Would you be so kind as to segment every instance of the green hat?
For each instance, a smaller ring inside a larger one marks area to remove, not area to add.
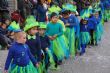
[[[76,9],[76,6],[73,5],[69,3],[65,3],[67,4],[62,5],[62,8],[67,10]]]
[[[11,23],[8,27],[8,30],[11,31],[15,31],[20,29],[20,28],[19,24],[14,21],[12,22]]]
[[[31,16],[28,16],[25,22],[26,24],[32,22],[36,22],[36,20],[34,16],[30,15]]]
[[[48,9],[49,10],[49,14],[50,14],[54,12],[59,14],[59,13],[61,10],[62,9],[58,6],[53,5],[53,6]]]
[[[29,22],[25,25],[24,30],[25,31],[27,31],[32,28],[35,27],[39,26],[38,22]]]
[[[47,24],[43,22],[40,22],[40,24],[39,28],[46,29],[47,28]]]
[[[77,11],[76,8],[71,8],[70,11],[72,12],[76,12]]]
[[[83,9],[80,14],[80,15],[82,19],[90,17],[91,11],[88,9]]]

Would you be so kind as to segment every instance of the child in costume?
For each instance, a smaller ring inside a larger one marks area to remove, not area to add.
[[[42,65],[41,60],[42,62],[41,55],[42,55],[41,48],[41,44],[40,37],[38,33],[38,22],[36,22],[36,20],[32,17],[33,18],[29,18],[29,21],[27,18],[26,24],[24,28],[24,30],[27,34],[27,41],[26,42],[29,47],[31,52],[40,65],[38,68],[38,72],[41,73],[43,72],[41,71],[43,71],[41,67],[42,67]]]
[[[101,21],[101,18],[99,14],[99,11],[95,10],[95,11],[94,15],[96,19],[95,19],[97,22],[95,28],[94,37],[95,41],[95,45],[99,45],[98,44],[101,39],[103,32],[103,25]]]
[[[77,23],[75,18],[72,14],[71,17],[68,11],[69,10],[64,10],[62,13],[63,18],[62,16],[61,20],[64,22],[66,29],[66,30],[64,34],[68,42],[69,50],[71,56],[74,57],[75,55],[75,28],[76,30],[75,26]]]
[[[5,68],[4,73],[38,73],[36,68],[34,66],[38,67],[38,63],[36,59],[35,61],[35,59],[31,53],[28,46],[25,44],[26,40],[26,36],[25,32],[21,31],[22,30],[17,30],[15,34],[15,41],[11,47],[10,46],[9,51],[5,65]]]
[[[41,60],[41,49],[40,38],[38,32],[38,22],[36,22],[36,21],[32,19],[32,20],[25,22],[27,23],[24,28],[24,30],[27,34],[27,42],[26,42],[30,48],[30,50],[34,56],[34,57],[38,59],[38,62],[42,61]],[[32,47],[32,45],[33,45],[33,46]]]
[[[45,33],[47,26],[45,23],[41,23],[43,24],[40,24],[39,31],[41,43],[41,47],[44,52],[45,59],[44,57],[45,63],[45,67],[47,71],[48,67],[50,68],[53,69],[57,69],[55,66],[55,64],[53,56],[51,50],[49,49],[51,44],[50,45],[50,41],[48,37]],[[50,67],[49,66],[50,64]]]
[[[68,59],[69,57],[68,46],[67,41],[64,35],[62,35],[63,39],[62,40],[64,41],[60,42],[62,41],[59,42],[64,43],[65,40],[65,44],[62,44],[62,46],[65,46],[63,48],[65,59]],[[52,15],[50,14],[54,12],[58,14],[60,13],[61,9],[59,6],[53,5],[49,8],[49,14]],[[60,16],[59,14],[58,20],[57,22],[60,23],[63,29],[63,32],[65,32],[65,26],[63,22],[60,18]]]
[[[71,11],[70,16],[73,16],[74,17],[76,22],[77,22],[75,26],[74,25],[75,29],[75,50],[77,51],[75,51],[78,56],[80,49],[80,36],[79,38],[80,34],[80,22],[77,16],[76,15],[76,11],[77,13],[76,8],[77,7],[74,7],[70,9],[70,13]]]
[[[7,29],[8,31],[8,35],[7,35],[10,41],[9,45],[10,44],[11,45],[14,41],[14,32],[17,32],[15,31],[20,29],[19,24],[14,21],[12,21],[10,25],[9,25]]]
[[[51,19],[52,20],[48,23],[47,27],[46,34],[49,38],[51,42],[51,47],[50,48],[54,56],[54,57],[56,64],[56,68],[58,63],[62,63],[62,61],[64,57],[64,52],[63,48],[65,48],[65,46],[61,44],[65,44],[65,42],[63,42],[64,40],[62,36],[63,34],[63,28],[61,24],[59,23],[58,22],[58,15],[56,13],[52,13],[50,17]]]
[[[101,40],[101,36],[103,32],[103,26],[101,22],[101,19],[99,15],[99,11],[95,10],[94,9],[93,14],[89,19],[88,22],[89,30],[91,37],[91,42],[90,40],[92,46],[93,45],[97,45],[99,40]]]
[[[110,0],[101,0],[102,4],[103,2],[104,12],[104,19],[106,23],[109,19],[110,17]]]
[[[85,53],[85,51],[86,47],[90,40],[90,37],[88,27],[88,21],[87,23],[88,19],[84,18],[86,19],[82,19],[80,23],[80,34],[81,46],[81,55]]]

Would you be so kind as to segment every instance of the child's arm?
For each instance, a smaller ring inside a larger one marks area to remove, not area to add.
[[[8,56],[7,57],[5,65],[5,70],[8,70],[9,67],[13,57],[13,48],[9,48]]]

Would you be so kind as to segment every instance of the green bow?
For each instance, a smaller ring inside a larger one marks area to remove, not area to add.
[[[35,34],[34,36],[28,35],[28,40],[31,39],[36,39],[36,38]]]

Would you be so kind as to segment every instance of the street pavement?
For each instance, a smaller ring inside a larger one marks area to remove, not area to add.
[[[105,23],[104,32],[102,39],[98,46],[94,46],[90,48],[88,48],[87,47],[86,52],[83,56],[79,56],[75,57],[75,59],[72,58],[67,60],[63,61],[63,65],[60,66],[61,69],[57,71],[52,70],[48,72],[51,73],[110,73],[110,22],[106,22],[108,23]],[[6,59],[7,53],[7,51],[0,51],[0,70],[3,70],[4,64]]]

